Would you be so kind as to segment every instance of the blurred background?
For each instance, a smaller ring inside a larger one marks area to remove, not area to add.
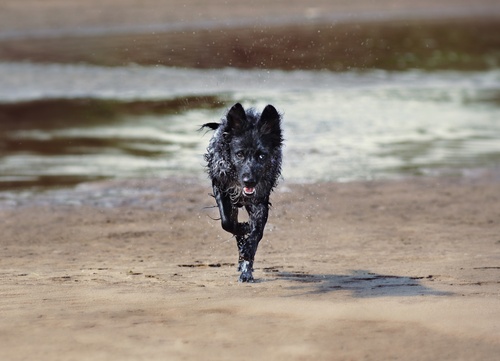
[[[0,190],[5,194],[71,186],[94,180],[111,179],[194,178],[205,179],[203,155],[211,135],[197,130],[204,123],[218,120],[235,101],[260,110],[270,102],[283,114],[286,141],[283,177],[288,181],[301,182],[389,179],[418,175],[469,174],[500,168],[500,3],[496,0],[423,0],[419,1],[395,0],[248,1],[106,0],[0,0]]]

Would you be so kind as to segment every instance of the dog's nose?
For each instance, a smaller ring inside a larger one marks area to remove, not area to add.
[[[256,181],[253,177],[248,175],[244,175],[242,178],[242,180],[245,186],[252,187],[256,185]]]

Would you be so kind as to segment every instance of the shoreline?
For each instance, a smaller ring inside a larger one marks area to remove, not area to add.
[[[88,207],[119,208],[128,206],[160,211],[163,203],[167,204],[173,189],[183,195],[183,187],[191,187],[195,189],[206,188],[207,195],[210,191],[210,180],[202,173],[204,168],[200,168],[200,176],[133,178],[114,179],[110,178],[82,181],[75,184],[31,187],[17,187],[0,191],[0,210],[10,211],[17,208],[46,207]],[[289,192],[289,188],[312,187],[344,186],[355,185],[375,185],[418,184],[433,183],[447,185],[458,185],[462,187],[485,185],[491,186],[500,184],[500,168],[495,167],[470,169],[466,168],[456,169],[424,175],[401,175],[393,177],[372,179],[368,180],[358,179],[344,181],[322,180],[292,180],[282,179],[272,194]]]

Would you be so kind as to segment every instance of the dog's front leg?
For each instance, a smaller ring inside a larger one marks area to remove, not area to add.
[[[253,282],[254,278],[252,273],[253,269],[253,264],[258,245],[263,236],[264,228],[267,222],[268,216],[268,201],[263,203],[247,205],[246,208],[249,215],[249,220],[250,232],[248,237],[243,237],[237,238],[239,253],[239,271],[241,271],[239,279],[240,282]]]
[[[227,193],[221,192],[217,186],[213,186],[213,193],[216,200],[218,206],[221,219],[221,224],[223,229],[232,234],[238,237],[242,237],[248,234],[250,230],[249,224],[246,222],[238,222],[238,208],[234,205],[233,205],[229,196]]]

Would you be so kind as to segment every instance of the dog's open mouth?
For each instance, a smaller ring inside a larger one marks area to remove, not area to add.
[[[247,186],[243,187],[243,193],[247,196],[252,196],[255,192],[255,188],[253,187],[245,187]]]

